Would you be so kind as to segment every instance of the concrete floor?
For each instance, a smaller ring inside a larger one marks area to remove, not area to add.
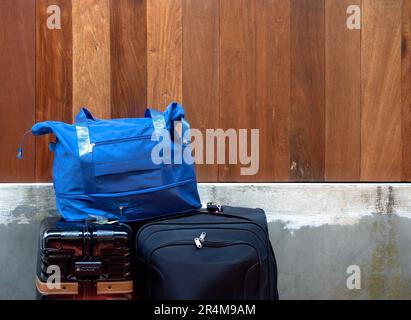
[[[269,223],[270,238],[277,258],[279,274],[278,281],[280,299],[411,299],[411,251],[408,246],[411,241],[411,220],[408,214],[411,210],[408,195],[411,191],[411,185],[373,185],[289,184],[200,184],[199,189],[203,203],[213,200],[226,204],[255,207],[261,207],[266,210]],[[35,299],[34,282],[38,241],[38,230],[40,221],[46,216],[55,215],[53,191],[51,185],[26,185],[0,184],[0,299]],[[361,273],[361,289],[347,289],[347,268],[352,265],[359,266]]]

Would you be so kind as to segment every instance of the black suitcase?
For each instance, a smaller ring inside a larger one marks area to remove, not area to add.
[[[260,209],[239,208],[209,204],[207,210],[194,212],[174,217],[160,219],[146,224],[141,227],[136,237],[136,246],[138,261],[138,275],[142,290],[139,295],[146,299],[153,300],[178,300],[182,299],[193,300],[203,299],[210,300],[273,300],[278,299],[277,285],[277,268],[274,253],[269,239],[266,218],[264,211]]]
[[[106,224],[100,224],[91,221],[81,222],[67,222],[61,218],[47,218],[42,222],[40,232],[40,243],[38,255],[36,287],[38,292],[38,298],[43,299],[133,299],[133,248],[132,233],[130,227],[122,223]],[[59,285],[55,282],[60,278]]]

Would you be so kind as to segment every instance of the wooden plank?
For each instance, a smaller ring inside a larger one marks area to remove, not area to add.
[[[256,5],[254,1],[250,0],[220,0],[220,91],[220,127],[223,129],[236,129],[238,134],[238,129],[247,129],[256,128],[256,123],[255,116],[256,112],[255,93],[255,53],[256,49],[255,38],[255,26],[256,22],[255,15]],[[228,139],[226,139],[225,165],[219,165],[219,181],[248,181],[255,176],[240,175],[240,164],[229,164]],[[248,148],[250,151],[250,141],[248,141]],[[232,159],[238,161],[238,154],[236,159]],[[250,136],[250,129],[247,134]]]
[[[363,0],[362,55],[361,65],[362,83],[362,136],[361,147],[362,151],[361,158],[361,181],[401,181],[402,164],[401,95],[401,36],[402,0],[396,0],[387,1],[381,0]]]
[[[72,13],[73,19],[73,113],[75,116],[80,108],[86,106],[93,114],[96,118],[110,118],[111,114],[110,68],[110,0],[90,0],[86,1],[73,1]]]
[[[291,0],[291,7],[291,179],[298,181],[324,181],[325,153],[325,86],[324,82],[325,64],[324,48],[325,42],[324,9],[324,0]]]
[[[147,0],[147,41],[148,55],[147,59],[148,77],[147,82],[148,86],[147,91],[147,103],[150,108],[163,109],[172,101],[182,102],[182,0]]]
[[[325,1],[325,55],[326,59],[325,70],[325,96],[326,110],[325,119],[326,127],[325,150],[325,180],[330,181],[358,181],[360,177],[361,155],[361,33],[358,29],[351,30],[347,28],[346,22],[348,17],[347,8],[351,5],[357,5],[361,8],[361,0],[354,1],[350,0],[341,0],[337,1]]]
[[[183,105],[187,112],[187,117],[192,127],[202,131],[204,137],[207,128],[219,128],[219,122],[218,116],[219,112],[219,0],[200,1],[194,0],[185,0],[183,10]],[[218,178],[218,165],[205,164],[205,147],[202,158],[204,164],[196,166],[197,172],[197,179],[200,181],[216,181]]]
[[[260,168],[258,174],[254,177],[250,177],[250,181],[289,181],[290,155],[290,40],[290,2],[281,0],[262,0],[256,2],[256,99],[256,111],[255,115],[260,134]]]
[[[147,41],[146,16],[146,0],[111,0],[110,14],[111,36],[111,113],[113,118],[132,117],[143,117],[147,101]]]
[[[411,0],[403,0],[402,19],[402,115],[403,133],[402,137],[403,143],[402,166],[402,181],[411,181]]]
[[[0,98],[0,126],[2,130],[0,137],[1,150],[0,157],[0,182],[15,182],[30,181],[34,179],[35,158],[34,145],[34,139],[28,135],[24,144],[24,157],[20,161],[16,159],[17,151],[23,133],[31,128],[35,120],[35,92],[34,88],[35,78],[35,0],[2,0],[0,4]]]
[[[72,121],[72,35],[71,12],[71,0],[37,0],[36,5],[36,106],[36,121],[56,120],[68,122]],[[50,181],[53,155],[49,151],[49,142],[55,139],[50,135],[36,138],[36,181],[41,182]],[[61,13],[61,29],[53,29],[51,30],[47,28],[47,19],[49,16],[46,9],[51,5],[59,5]]]

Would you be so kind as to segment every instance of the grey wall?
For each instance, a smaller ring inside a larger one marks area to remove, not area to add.
[[[200,184],[199,189],[203,203],[213,200],[223,204],[257,207],[261,207],[266,210],[272,244],[276,254],[279,272],[279,291],[281,299],[411,299],[411,253],[408,245],[411,240],[411,185],[405,184],[206,184]],[[52,185],[40,185],[0,184],[0,299],[35,299],[34,279],[35,275],[39,223],[47,215],[56,215]],[[358,265],[361,271],[361,290],[348,290],[346,283],[348,275],[346,271],[349,265]]]

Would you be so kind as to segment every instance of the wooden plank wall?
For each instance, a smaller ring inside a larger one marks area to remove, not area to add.
[[[148,107],[153,108],[163,107],[173,100],[182,102],[182,0],[147,0],[147,99],[147,103]]]
[[[325,181],[356,181],[360,179],[361,149],[361,30],[349,30],[346,25],[347,13],[347,7],[354,5],[361,7],[361,0],[354,1],[350,0],[341,0],[337,1],[325,1],[325,173]]]
[[[402,54],[402,77],[401,84],[402,120],[402,181],[411,181],[411,103],[411,0],[403,0],[402,17],[402,46],[401,50]]]
[[[0,122],[6,133],[1,136],[0,181],[49,181],[52,156],[48,151],[49,138],[26,138],[23,161],[15,161],[15,155],[21,134],[36,121],[49,120],[71,121],[80,107],[86,105],[99,117],[133,117],[142,116],[146,106],[162,109],[173,100],[183,103],[192,126],[205,133],[205,129],[259,129],[259,171],[255,176],[240,175],[241,164],[202,164],[197,167],[199,181],[411,181],[411,0],[143,0],[3,0],[0,5],[0,94]],[[48,5],[59,5],[62,15],[62,30],[49,30],[46,26]],[[361,30],[347,29],[347,6],[357,5],[361,10]],[[204,162],[217,159],[208,159],[205,152],[201,157]]]
[[[219,33],[220,27],[220,13],[219,0],[202,1],[192,0],[187,0],[183,2],[183,50],[182,58],[184,62],[182,70],[183,83],[182,92],[184,92],[182,99],[183,105],[187,110],[190,120],[195,127],[203,132],[208,128],[216,127],[220,127],[220,118],[219,114],[220,110],[219,79],[220,43]],[[203,165],[198,167],[197,174],[199,181],[218,181],[218,166],[214,165]],[[198,158],[205,163],[206,161],[206,154],[197,154]],[[196,110],[201,110],[201,112],[196,112]]]
[[[87,106],[97,118],[109,118],[111,115],[111,86],[110,72],[111,68],[110,59],[110,4],[109,0],[90,0],[86,1],[72,1],[73,41],[73,118],[82,106]]]
[[[402,170],[402,131],[401,120],[402,116],[401,97],[401,59],[402,1],[363,0],[363,29],[361,43],[361,81],[362,85],[361,92],[362,115],[361,120],[361,145],[362,149],[361,166],[361,180],[378,181],[382,171],[386,180],[401,180]]]
[[[72,8],[71,0],[36,0],[36,77],[35,81],[36,101],[36,122],[52,120],[72,122],[73,75],[72,70],[73,57],[72,16],[71,12]],[[49,144],[54,138],[50,135],[35,138],[36,150],[35,154],[25,152],[24,159],[35,161],[37,182],[49,181],[51,178],[51,171],[53,156],[49,149]],[[47,20],[49,16],[46,9],[51,5],[58,5],[61,10],[61,29],[56,29],[50,30],[47,26]],[[35,139],[29,136],[27,140],[33,141]],[[14,165],[18,166],[19,162]]]
[[[220,87],[219,85],[220,99],[219,126],[225,130],[232,128],[238,130],[244,128],[250,129],[257,128],[256,117],[257,114],[255,97],[256,87],[256,72],[255,68],[256,56],[256,32],[255,28],[256,24],[256,2],[245,0],[232,1],[228,0],[220,0]],[[233,165],[233,162],[238,161],[238,155],[233,160],[229,155],[228,145],[225,149],[225,164],[219,165],[219,180],[229,181],[242,180],[250,178],[246,176],[240,176],[238,166]]]
[[[139,117],[143,116],[147,103],[147,38],[146,25],[147,21],[146,14],[146,0],[122,0],[120,1],[111,1],[110,17],[110,28],[111,44],[110,49],[111,71],[111,116],[115,118],[128,117]]]
[[[325,39],[325,5],[324,0],[313,1],[309,0],[291,0],[291,7],[291,76],[291,166],[291,179],[298,181],[324,181],[325,159],[325,57],[324,51]]]
[[[2,130],[0,137],[0,175],[2,181],[33,181],[35,177],[35,162],[31,159],[25,158],[18,163],[16,158],[17,150],[22,134],[29,129],[35,120],[35,90],[34,86],[35,78],[35,0],[2,0],[0,4],[0,126]],[[34,140],[29,140],[26,144],[25,153],[34,154],[35,148]]]

